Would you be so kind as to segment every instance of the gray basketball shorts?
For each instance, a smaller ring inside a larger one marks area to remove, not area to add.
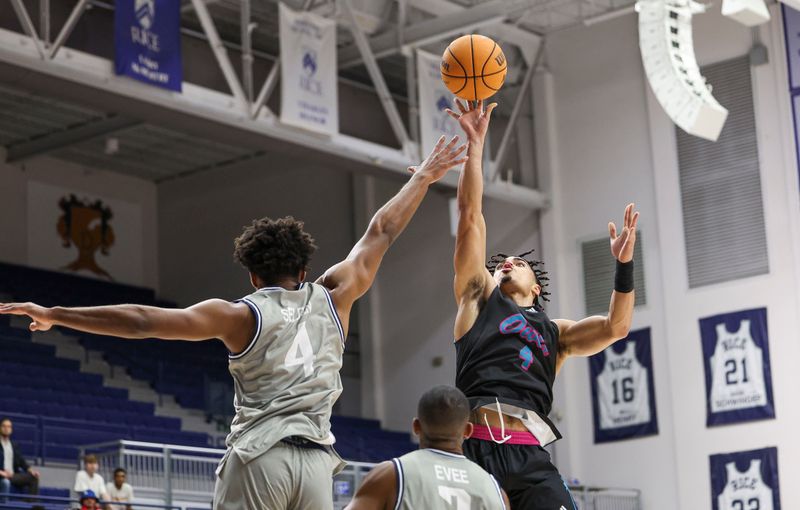
[[[340,461],[323,449],[299,447],[282,442],[278,442],[269,450],[246,464],[234,453],[228,454],[216,481],[213,510],[331,510],[333,506],[332,482],[334,469]]]

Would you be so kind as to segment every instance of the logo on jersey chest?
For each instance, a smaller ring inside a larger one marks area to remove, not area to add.
[[[609,366],[612,371],[623,370],[631,370],[633,360],[630,358],[624,358],[615,360],[609,362]]]
[[[743,490],[751,490],[756,489],[758,481],[754,478],[749,476],[742,476],[729,481],[730,485],[734,491]]]
[[[719,341],[725,352],[732,350],[744,350],[746,347],[747,338],[743,337],[734,337],[725,339]]]
[[[535,344],[545,358],[549,355],[549,350],[542,334],[527,321],[523,314],[518,313],[504,319],[499,326],[499,331],[504,334],[516,334],[525,341],[530,344]],[[533,352],[529,346],[524,346],[519,353],[519,357],[522,361],[521,367],[525,372],[529,369],[534,359]]]

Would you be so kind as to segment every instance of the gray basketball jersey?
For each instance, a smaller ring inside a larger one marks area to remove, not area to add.
[[[492,476],[475,463],[463,456],[435,449],[422,449],[392,460],[398,475],[398,492],[395,510],[441,509],[446,510],[505,510],[505,505],[498,484]]]
[[[234,381],[235,396],[234,401],[235,415],[225,444],[246,463],[273,447],[281,439],[290,436],[299,436],[323,445],[331,445],[336,441],[330,429],[330,418],[333,406],[343,389],[339,373],[344,350],[344,333],[328,290],[321,285],[304,283],[296,290],[288,290],[278,287],[261,289],[241,300],[251,308],[257,320],[256,332],[251,342],[242,353],[229,355],[229,369]]]

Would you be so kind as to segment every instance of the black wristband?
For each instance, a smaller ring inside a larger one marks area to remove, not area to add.
[[[617,259],[614,283],[614,290],[618,292],[628,293],[634,290],[634,264],[633,260],[623,263],[618,260]]]

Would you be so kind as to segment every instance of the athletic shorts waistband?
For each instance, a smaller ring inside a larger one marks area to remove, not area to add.
[[[505,430],[505,437],[511,436],[507,441],[502,441],[503,437],[501,429],[478,424],[474,424],[473,429],[473,433],[470,439],[474,439],[512,445],[520,445],[537,446],[541,444],[536,437],[528,431]]]

